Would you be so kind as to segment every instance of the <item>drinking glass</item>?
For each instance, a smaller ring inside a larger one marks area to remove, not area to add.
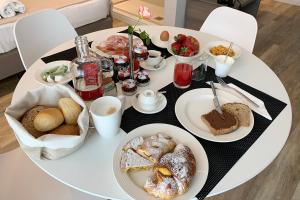
[[[187,61],[182,61],[177,59],[175,64],[174,71],[174,83],[175,87],[183,89],[188,88],[191,84],[192,80],[192,76],[193,66],[191,62]]]
[[[193,71],[192,80],[197,81],[201,81],[205,79],[207,68],[207,64],[209,56],[207,53],[202,53],[204,54],[201,54],[199,58],[199,62],[200,66],[198,68]]]

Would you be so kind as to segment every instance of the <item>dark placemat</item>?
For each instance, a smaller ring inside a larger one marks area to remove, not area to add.
[[[77,57],[76,47],[75,47],[68,49],[51,55],[41,58],[42,61],[46,63],[47,63],[59,60],[69,60],[71,61]],[[148,50],[156,50],[161,52],[161,55],[166,57],[167,58],[171,56],[171,54],[165,48],[161,48],[155,45],[151,42],[149,43],[151,44],[147,45]],[[126,28],[126,30],[121,31],[118,33],[128,33]],[[134,35],[138,37],[139,37],[138,33],[135,32]],[[92,40],[90,43],[89,41],[89,46],[91,46]]]
[[[253,111],[254,119],[254,126],[250,134],[238,141],[226,143],[218,143],[205,140],[194,136],[203,146],[207,154],[209,162],[209,172],[207,180],[204,186],[197,196],[200,199],[204,199],[209,193],[226,174],[259,137],[272,122]],[[167,91],[165,95],[168,102],[166,108],[162,111],[158,113],[150,115],[139,113],[132,107],[131,107],[125,111],[122,118],[121,127],[127,133],[140,126],[153,123],[165,123],[174,125],[184,129],[177,119],[175,113],[175,103],[180,96],[187,91],[198,88],[204,88],[211,87],[204,82],[211,80],[215,81],[214,69],[208,67],[206,80],[202,82],[197,82],[193,81],[191,87],[184,90],[175,88],[172,82],[160,90]],[[266,107],[273,119],[274,120],[285,107],[285,103],[251,87],[231,77],[228,77],[224,80],[228,83],[232,83],[264,101]]]
[[[55,61],[62,60],[67,60],[71,61],[77,57],[77,54],[76,47],[75,47],[68,49],[51,55],[41,58],[42,61],[47,64],[48,63]],[[91,46],[91,43],[93,42],[89,42],[89,46]]]

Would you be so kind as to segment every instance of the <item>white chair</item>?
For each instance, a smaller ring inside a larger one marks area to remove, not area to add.
[[[76,38],[77,34],[75,30],[66,17],[58,11],[53,9],[46,10],[40,11],[24,17],[17,21],[14,27],[14,35],[17,46],[23,65],[26,70],[39,58],[53,48],[58,45],[64,42]]]
[[[254,51],[253,50],[257,33],[257,21],[253,16],[235,9],[227,7],[218,7],[211,12],[205,21],[199,31],[211,34],[229,41],[231,41],[242,47],[250,52]]]

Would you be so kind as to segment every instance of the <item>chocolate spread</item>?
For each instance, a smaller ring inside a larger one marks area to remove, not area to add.
[[[228,128],[232,127],[233,126],[237,123],[235,116],[228,112],[224,110],[222,110],[223,114],[223,119],[221,115],[216,110],[212,110],[212,111],[202,116],[209,122],[209,123],[211,127],[212,127],[217,130]]]

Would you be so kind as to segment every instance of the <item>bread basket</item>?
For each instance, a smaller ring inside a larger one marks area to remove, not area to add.
[[[88,110],[83,100],[68,86],[57,84],[58,85],[49,86],[45,85],[37,89],[28,92],[21,98],[16,101],[6,108],[5,115],[9,125],[13,130],[20,145],[23,150],[32,157],[39,159],[47,159],[51,160],[60,158],[68,155],[80,148],[83,143],[88,131],[89,123],[89,117]],[[23,126],[20,121],[19,121],[25,112],[37,105],[41,105],[53,107],[57,107],[59,98],[67,97],[71,98],[81,106],[82,110],[77,121],[80,132],[80,135],[66,135],[46,134],[38,138],[33,137]]]

